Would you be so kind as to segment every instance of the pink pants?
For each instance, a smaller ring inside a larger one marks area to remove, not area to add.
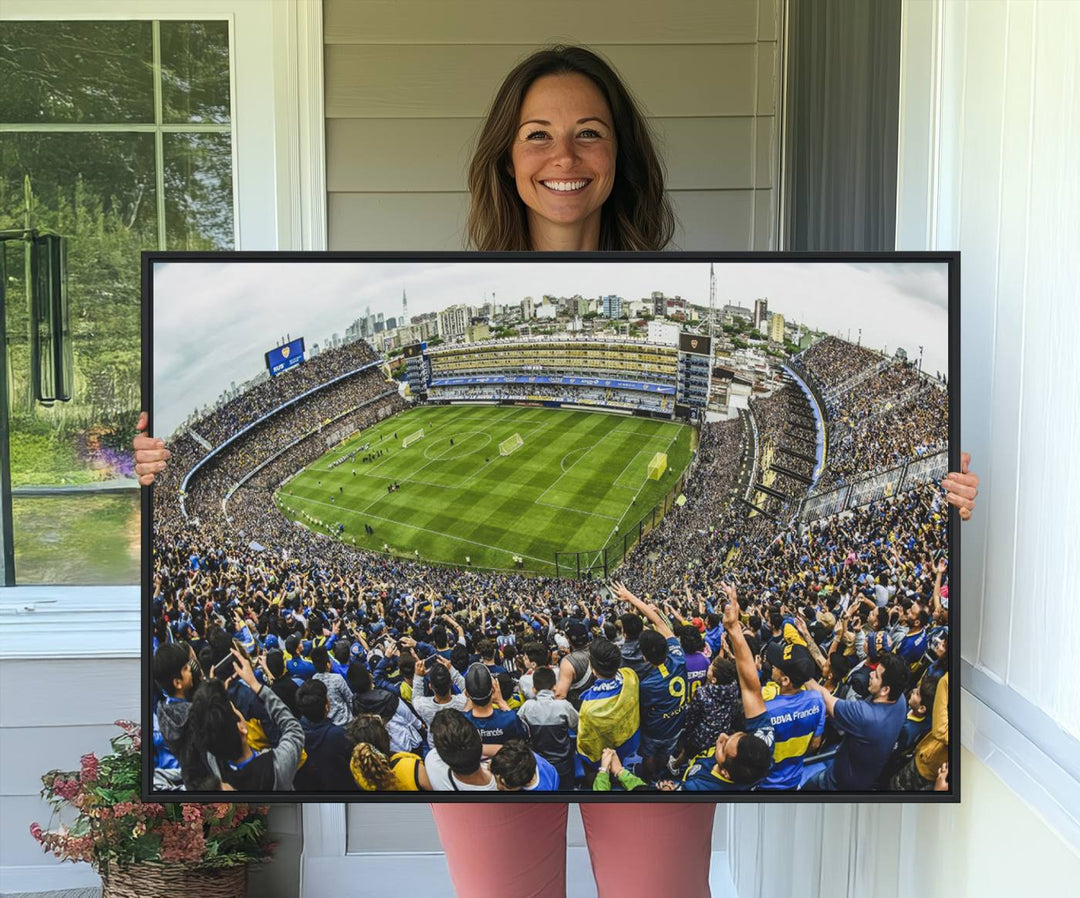
[[[564,898],[566,890],[566,836],[568,805],[560,803],[529,804],[434,804],[432,809],[458,898],[504,898]],[[708,880],[715,804],[585,804],[580,807],[599,898],[629,898],[640,895],[678,895],[682,898],[709,898]]]

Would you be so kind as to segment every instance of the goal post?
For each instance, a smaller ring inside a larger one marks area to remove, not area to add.
[[[519,433],[514,433],[512,436],[499,443],[500,456],[508,456],[523,446],[523,440]]]
[[[423,429],[419,430],[406,436],[402,441],[402,448],[406,448],[424,437],[425,433]]]
[[[662,452],[656,452],[648,464],[648,478],[654,480],[659,480],[667,468],[667,454]]]

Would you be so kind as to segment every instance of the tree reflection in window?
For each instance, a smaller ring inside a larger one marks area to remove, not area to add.
[[[32,227],[68,237],[68,279],[75,368],[74,401],[46,408],[32,402],[29,380],[28,315],[20,244],[8,244],[5,325],[8,344],[12,481],[16,491],[14,531],[18,582],[117,583],[138,581],[138,497],[129,447],[140,402],[140,252],[145,249],[230,250],[235,244],[228,22],[74,21],[6,21],[0,39],[0,229]],[[51,488],[86,492],[50,493]]]

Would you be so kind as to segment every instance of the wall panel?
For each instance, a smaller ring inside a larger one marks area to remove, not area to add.
[[[332,249],[462,249],[466,175],[476,135],[496,87],[512,66],[536,47],[556,41],[591,45],[612,60],[649,114],[667,169],[674,202],[687,212],[676,239],[683,249],[776,249],[774,214],[762,215],[765,205],[775,204],[780,58],[780,0],[748,0],[724,4],[685,0],[659,7],[641,0],[580,4],[562,0],[544,6],[544,22],[573,22],[573,34],[549,33],[525,5],[487,0],[448,3],[431,0],[328,0],[324,3],[326,151],[329,245]],[[724,199],[709,195],[715,191],[735,192]],[[718,221],[713,216],[734,214],[742,218]]]

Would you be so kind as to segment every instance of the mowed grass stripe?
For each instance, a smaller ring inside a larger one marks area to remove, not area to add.
[[[338,522],[345,524],[345,539],[378,551],[388,542],[393,552],[443,563],[463,565],[467,554],[475,567],[509,569],[512,554],[526,555],[527,568],[550,573],[555,552],[600,548],[620,518],[634,525],[671,487],[689,459],[689,428],[667,422],[556,409],[470,406],[414,408],[356,435],[293,478],[280,493],[279,504],[295,510],[291,517],[310,515],[331,528]],[[674,436],[668,462],[672,473],[659,482],[645,480],[645,466],[653,451],[663,451]],[[374,464],[346,462],[329,471],[328,464],[367,442],[386,454]],[[507,458],[498,455],[498,443],[517,432],[525,445]],[[427,436],[407,449],[401,449],[401,438],[423,427]],[[397,479],[402,488],[387,494],[386,485]],[[633,509],[634,481],[643,483]],[[374,536],[364,535],[364,522],[376,528]],[[640,452],[642,472],[635,471]]]

